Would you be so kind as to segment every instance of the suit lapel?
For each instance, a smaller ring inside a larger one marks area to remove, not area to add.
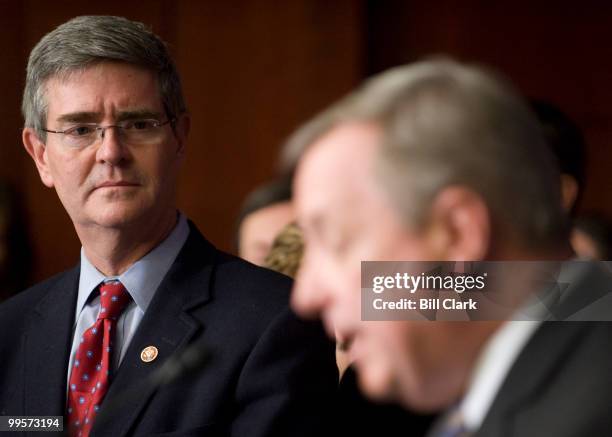
[[[67,370],[72,338],[72,330],[74,322],[74,310],[78,289],[79,267],[63,274],[58,281],[54,283],[45,296],[33,311],[32,318],[29,329],[24,333],[24,379],[23,383],[24,393],[24,415],[40,415],[43,411],[47,415],[63,415],[66,401],[66,384]]]
[[[580,338],[581,333],[588,328],[587,324],[578,322],[570,323],[543,322],[522,352],[513,366],[496,397],[481,427],[477,432],[477,436],[496,436],[511,435],[514,418],[521,409],[529,406],[531,400],[541,393],[542,386],[549,382],[555,371],[559,369],[559,363],[562,363],[575,347]]]
[[[148,382],[153,372],[160,367],[174,353],[183,349],[196,334],[205,327],[188,313],[189,309],[207,303],[210,298],[209,286],[213,269],[216,249],[204,239],[194,226],[190,222],[190,235],[170,270],[162,282],[132,340],[106,396],[101,409],[101,414],[95,422],[92,435],[111,435],[120,436],[128,434],[146,405],[157,389],[154,385]],[[148,346],[155,346],[159,352],[158,356],[153,362],[145,363],[140,359],[141,351]],[[105,409],[113,409],[121,407],[121,414],[105,414]],[[137,396],[134,396],[134,387],[137,387]]]

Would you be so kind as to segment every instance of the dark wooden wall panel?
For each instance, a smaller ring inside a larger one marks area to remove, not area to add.
[[[24,81],[23,72],[24,68],[23,61],[26,50],[24,45],[25,34],[23,26],[23,5],[19,2],[2,2],[0,6],[0,29],[11,29],[7,32],[3,32],[0,41],[0,54],[1,58],[0,65],[0,84],[4,84],[0,92],[0,177],[10,181],[19,188],[23,185],[23,176],[24,166],[21,142],[21,133],[20,128],[22,123],[19,108],[19,103],[21,99],[22,85]]]
[[[584,131],[588,144],[589,157],[586,189],[581,209],[605,211],[612,216],[612,146],[612,112],[610,104],[612,96],[612,3],[589,1],[529,1],[441,0],[433,2],[415,1],[368,1],[367,13],[370,18],[368,32],[369,49],[368,70],[370,74],[400,63],[413,61],[432,54],[446,53],[461,60],[484,63],[498,69],[515,83],[525,95],[547,99],[558,105],[573,118]]]
[[[300,1],[274,3],[274,7],[262,7],[262,2],[240,2],[240,7],[232,2],[180,2],[178,10],[177,58],[193,119],[190,146],[180,192],[180,204],[189,215],[194,217],[216,244],[228,249],[240,203],[248,191],[271,175],[275,169],[277,151],[284,138],[302,121],[356,85],[362,76],[359,13],[357,3],[348,1],[336,2],[333,8],[326,2]]]

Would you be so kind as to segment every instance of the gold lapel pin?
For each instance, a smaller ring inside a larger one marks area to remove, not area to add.
[[[147,346],[141,351],[141,355],[140,356],[142,361],[146,363],[152,362],[153,361],[157,358],[158,354],[158,349],[154,346]]]

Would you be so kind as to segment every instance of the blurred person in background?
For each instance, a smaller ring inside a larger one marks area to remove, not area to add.
[[[33,267],[33,257],[26,217],[19,197],[15,190],[7,183],[0,182],[0,302],[12,296],[30,284]]]
[[[600,214],[589,214],[578,217],[574,221],[574,226],[572,231],[571,240],[576,255],[582,259],[591,260],[601,260],[612,261],[612,220]]]
[[[254,264],[262,266],[275,238],[284,227],[295,219],[295,215],[291,200],[292,195],[291,186],[291,176],[281,177],[258,187],[249,194],[243,204],[237,223],[237,251],[239,256]]]
[[[586,145],[583,133],[575,122],[557,106],[544,100],[532,99],[530,103],[543,129],[545,138],[556,158],[561,171],[561,198],[564,209],[574,218],[570,241],[573,249],[577,256],[583,259],[598,260],[609,260],[612,252],[612,230],[610,221],[601,214],[588,214],[577,217],[577,211],[584,192],[586,179]]]
[[[277,271],[293,278],[295,277],[299,269],[303,253],[303,238],[302,233],[299,227],[296,223],[292,222],[285,226],[277,235],[274,239],[270,249],[264,260],[263,266],[270,269]]]
[[[288,142],[286,155],[298,159],[294,188],[294,205],[306,242],[304,256],[292,297],[293,307],[304,316],[321,316],[330,335],[338,332],[350,341],[349,354],[354,361],[362,390],[376,400],[395,400],[407,408],[425,412],[446,411],[429,432],[428,436],[543,436],[605,435],[612,425],[609,407],[612,403],[612,351],[606,346],[612,336],[612,326],[608,323],[386,321],[361,321],[361,261],[385,260],[444,261],[517,260],[564,260],[571,257],[568,217],[562,208],[559,169],[534,115],[510,85],[485,70],[446,60],[433,60],[392,69],[377,76],[299,129]],[[578,277],[574,287],[579,290],[586,284]]]
[[[584,191],[586,177],[585,173],[586,163],[586,145],[583,133],[575,122],[557,106],[544,100],[532,99],[529,104],[534,111],[541,126],[547,143],[553,152],[561,171],[561,199],[563,207],[570,215],[575,215]]]

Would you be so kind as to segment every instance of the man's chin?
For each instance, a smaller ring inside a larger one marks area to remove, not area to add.
[[[147,215],[144,211],[144,209],[130,205],[113,205],[106,208],[91,215],[89,222],[94,225],[99,227],[106,228],[118,229],[135,226],[141,223],[146,219]]]
[[[395,377],[391,370],[380,369],[369,369],[357,366],[357,370],[360,389],[367,397],[376,402],[385,403],[392,403],[419,414],[430,414],[438,411],[443,406],[429,398],[428,393],[421,393],[417,395],[413,387],[406,387],[402,388],[399,382],[399,378]]]
[[[396,399],[396,392],[397,388],[395,383],[395,379],[390,370],[385,368],[381,363],[368,363],[366,358],[355,362],[355,367],[356,365],[361,391],[373,400],[382,401],[391,401]]]

